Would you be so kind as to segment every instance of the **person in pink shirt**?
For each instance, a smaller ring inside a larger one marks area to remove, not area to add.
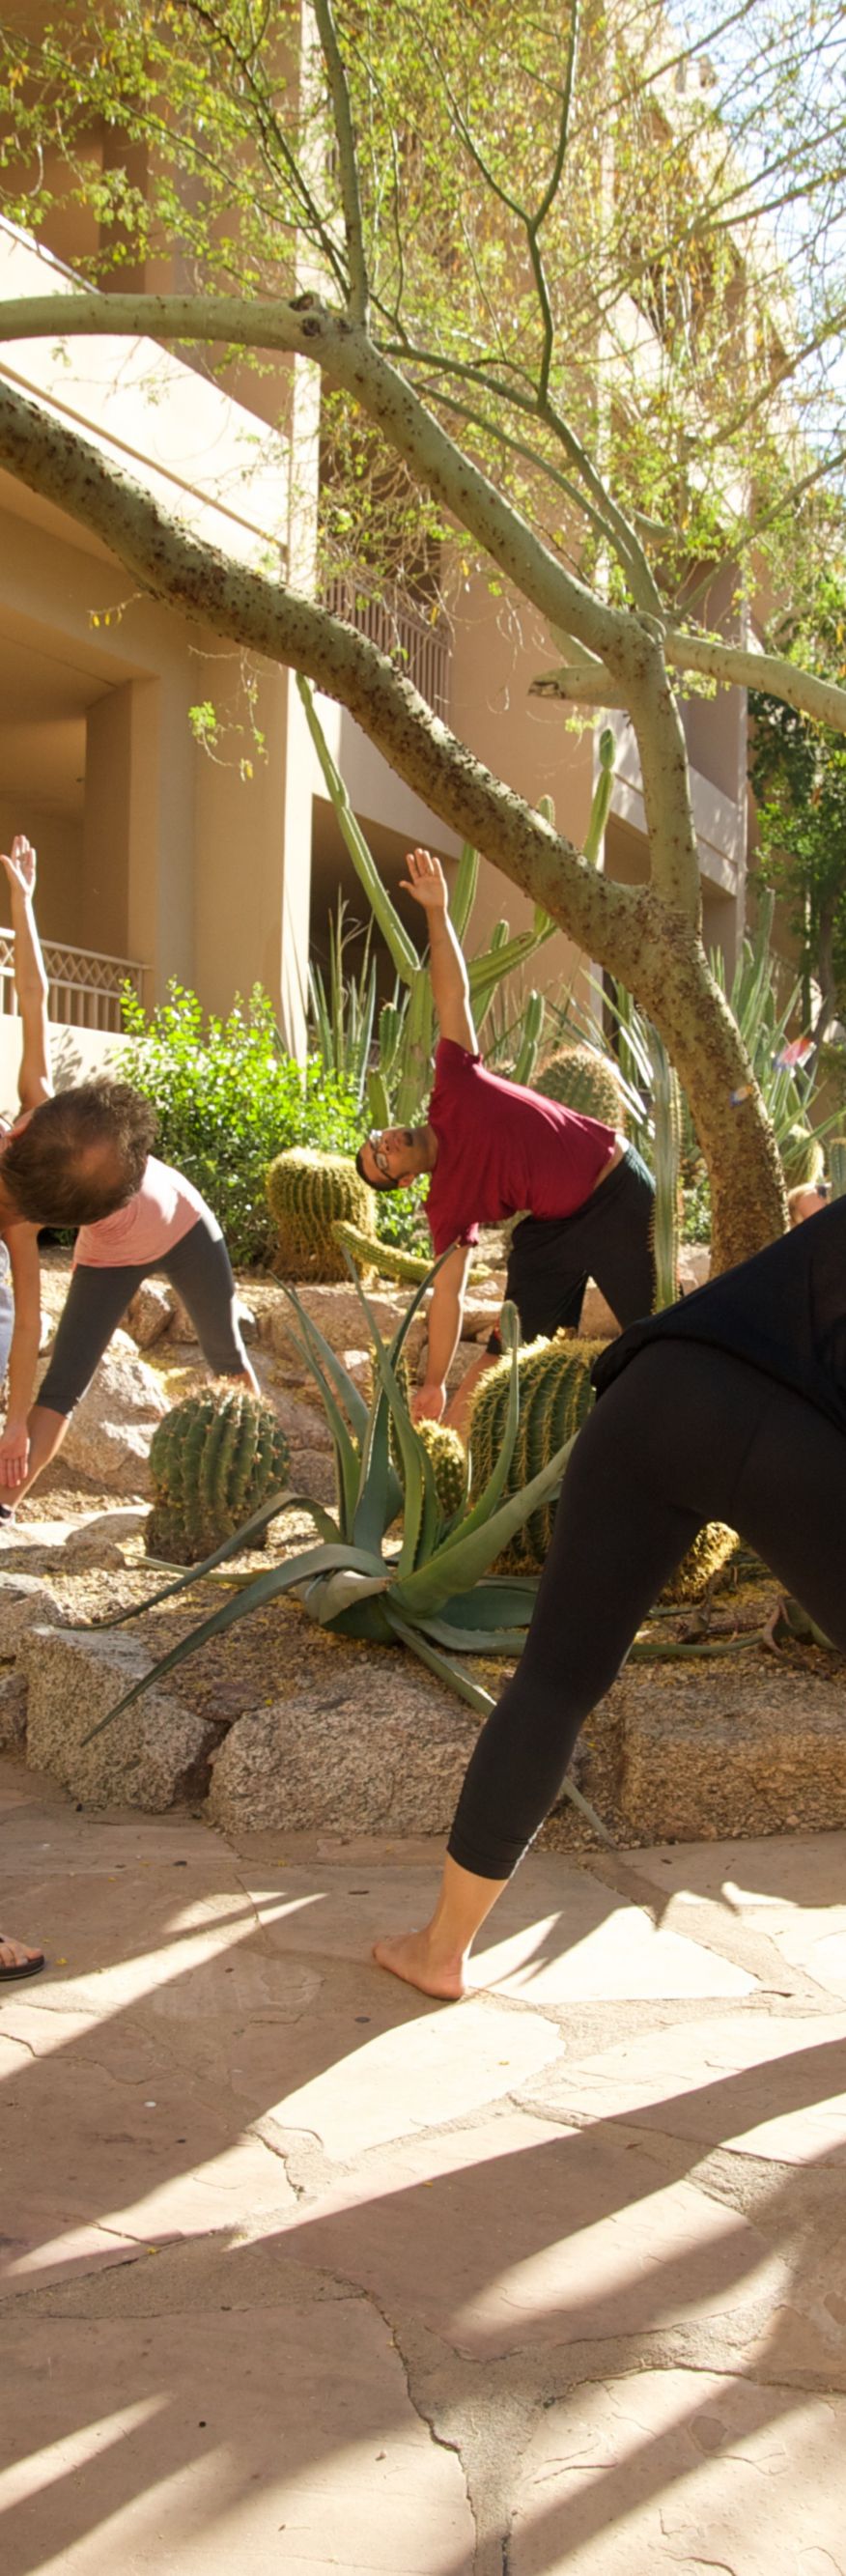
[[[220,1224],[192,1182],[148,1152],[140,1185],[126,1204],[104,1218],[81,1227],[74,1246],[72,1279],[48,1367],[29,1417],[29,1462],[20,1493],[26,1492],[56,1454],[66,1434],[69,1417],[93,1377],[114,1332],[140,1283],[153,1271],[162,1271],[185,1303],[209,1371],[259,1391],[238,1324],[236,1287]]]
[[[427,1118],[423,1126],[372,1131],[356,1157],[360,1175],[375,1189],[396,1189],[427,1173],[430,1177],[426,1211],[436,1257],[447,1253],[434,1283],[429,1309],[426,1378],[413,1400],[415,1418],[441,1419],[446,1407],[446,1377],[458,1344],[468,1269],[480,1227],[516,1217],[505,1294],[516,1306],[524,1341],[578,1324],[587,1276],[593,1276],[621,1326],[651,1312],[654,1284],[651,1232],[654,1201],[653,1180],[633,1147],[606,1125],[486,1071],[479,1057],[465,962],[449,917],[447,889],[440,861],[420,848],[408,856],[405,886],[425,911],[429,930],[432,992],[440,1033]],[[495,1333],[486,1354],[468,1372],[446,1418],[464,1430],[472,1387],[501,1346]]]
[[[40,1334],[39,1227],[77,1226],[109,1215],[132,1195],[142,1176],[153,1129],[150,1105],[127,1084],[93,1081],[53,1095],[47,1010],[47,982],[33,911],[37,855],[25,835],[18,835],[0,862],[10,885],[17,997],[23,1025],[23,1045],[18,1084],[20,1111],[12,1122],[0,1120],[0,1384],[7,1374],[6,1418],[0,1442],[0,1516],[22,1489],[29,1461],[28,1411],[32,1398]]]
[[[85,1391],[137,1286],[152,1270],[164,1270],[189,1311],[211,1372],[258,1389],[237,1322],[235,1285],[220,1225],[192,1182],[151,1154],[156,1118],[150,1103],[126,1083],[94,1082],[52,1096],[44,971],[32,908],[36,855],[22,835],[3,862],[11,882],[16,944],[16,974],[25,1035],[20,1088],[22,1114],[0,1145],[0,1241],[8,1223],[10,1246],[20,1238],[29,1257],[26,1298],[20,1306],[9,1371],[9,1405],[0,1450],[0,1515],[5,1521],[55,1455],[64,1439],[70,1414]],[[72,1279],[46,1375],[33,1405],[32,1397],[40,1327],[37,1228],[78,1226]],[[3,1320],[0,1277],[0,1347]]]
[[[39,1224],[90,1220],[113,1209],[138,1185],[148,1144],[148,1107],[127,1085],[86,1084],[53,1098],[47,1011],[47,982],[33,912],[37,854],[23,833],[0,858],[10,889],[17,997],[23,1025],[23,1046],[18,1080],[19,1116],[13,1121],[0,1120],[0,1383],[6,1379],[6,1416],[0,1444],[0,1495],[17,1496],[26,1473],[29,1453],[27,1414],[33,1387],[40,1332]],[[5,1931],[0,1934],[0,1982],[30,1978],[44,1968],[44,1952]],[[1,1518],[11,1517],[12,1501],[0,1504]]]

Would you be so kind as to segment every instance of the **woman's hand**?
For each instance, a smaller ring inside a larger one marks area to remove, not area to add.
[[[25,1481],[29,1458],[29,1434],[26,1419],[16,1422],[7,1419],[0,1443],[0,1489],[16,1490]]]
[[[31,899],[34,893],[36,878],[36,852],[26,835],[16,835],[12,843],[11,855],[0,852],[0,860],[13,887],[17,887],[26,899]]]

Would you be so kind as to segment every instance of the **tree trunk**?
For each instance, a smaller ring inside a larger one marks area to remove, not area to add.
[[[650,887],[640,892],[624,979],[658,1028],[690,1103],[712,1188],[712,1269],[720,1271],[751,1255],[784,1231],[787,1219],[783,1174],[772,1130],[735,1021],[711,974],[700,938],[683,915],[671,912]]]

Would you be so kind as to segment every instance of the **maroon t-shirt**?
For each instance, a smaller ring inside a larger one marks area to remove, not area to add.
[[[478,1240],[479,1226],[495,1224],[524,1211],[538,1218],[563,1218],[584,1204],[613,1155],[616,1139],[614,1129],[485,1070],[480,1059],[450,1039],[440,1039],[435,1055],[435,1081],[427,1117],[439,1143],[425,1208],[437,1257],[456,1241],[469,1246]]]

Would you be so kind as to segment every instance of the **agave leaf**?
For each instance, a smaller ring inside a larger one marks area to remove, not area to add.
[[[307,1341],[292,1333],[291,1338],[318,1386],[333,1441],[341,1518],[345,1532],[349,1531],[354,1513],[359,1480],[360,1462],[357,1446],[319,1360],[314,1356]],[[367,1410],[356,1388],[355,1392],[362,1409],[365,1426],[367,1421]],[[288,1296],[294,1293],[286,1289]]]
[[[362,1572],[370,1574],[380,1571],[377,1560],[341,1542],[305,1550],[284,1565],[267,1570],[247,1589],[226,1602],[165,1654],[151,1669],[82,1740],[83,1745],[92,1741],[149,1688],[154,1685],[210,1638],[223,1632],[241,1618],[275,1598],[308,1582],[309,1578],[339,1566],[348,1567],[357,1557]]]
[[[309,1515],[324,1539],[330,1543],[339,1541],[340,1534],[336,1520],[310,1497],[285,1489],[271,1496],[244,1524],[204,1560],[180,1572],[157,1592],[126,1608],[92,1623],[98,1630],[127,1622],[181,1591],[192,1587],[232,1556],[241,1553],[266,1524],[284,1511],[297,1509]],[[152,1565],[161,1561],[150,1559]]]
[[[369,1300],[348,1256],[348,1266],[373,1339],[377,1363],[394,1424],[402,1461],[404,1485],[404,1529],[399,1563],[402,1570],[414,1568],[419,1553],[433,1546],[439,1518],[439,1510],[433,1470],[428,1454],[414,1431],[393,1367],[426,1289],[449,1254],[442,1255],[418,1289],[386,1351]]]
[[[468,1536],[460,1534],[437,1552],[437,1557],[401,1579],[394,1592],[400,1613],[410,1612],[417,1619],[437,1614],[456,1589],[472,1587],[531,1514],[560,1481],[578,1434],[574,1434],[518,1494],[499,1506],[484,1526],[475,1528]]]
[[[444,1606],[443,1617],[468,1627],[494,1628],[499,1621],[504,1625],[527,1628],[532,1616],[538,1588],[538,1578],[534,1576],[521,1577],[483,1577],[472,1590],[451,1595]]]
[[[420,1618],[417,1623],[421,1633],[436,1643],[461,1653],[494,1654],[507,1658],[520,1656],[526,1641],[527,1629],[488,1628],[458,1625],[446,1618]]]
[[[378,1575],[365,1576],[349,1568],[342,1568],[333,1573],[318,1578],[310,1583],[304,1597],[304,1604],[309,1616],[322,1626],[330,1626],[334,1619],[366,1599],[387,1591],[390,1583],[390,1574],[384,1570]]]
[[[328,1374],[340,1399],[355,1437],[361,1441],[365,1435],[369,1413],[369,1408],[359,1389],[317,1324],[302,1305],[296,1292],[288,1283],[282,1282],[283,1292],[298,1314],[302,1333],[312,1354],[312,1365],[314,1369],[313,1345],[316,1347],[325,1370]],[[354,1267],[348,1262],[354,1280]]]
[[[407,1625],[395,1612],[392,1597],[384,1605],[389,1624],[400,1641],[479,1714],[486,1718],[492,1711],[496,1703],[490,1694],[428,1639],[419,1628]]]
[[[477,1501],[457,1522],[439,1552],[439,1560],[446,1550],[461,1542],[476,1530],[487,1524],[504,1491],[511,1463],[518,1428],[520,1399],[518,1361],[519,1340],[516,1310],[509,1301],[503,1306],[501,1321],[503,1339],[511,1354],[511,1370],[505,1426],[499,1456],[489,1479]]]
[[[390,1411],[384,1387],[380,1386],[372,1408],[367,1437],[362,1450],[358,1492],[352,1526],[352,1540],[357,1546],[379,1548],[385,1532],[402,1508],[402,1489],[390,1458]]]

